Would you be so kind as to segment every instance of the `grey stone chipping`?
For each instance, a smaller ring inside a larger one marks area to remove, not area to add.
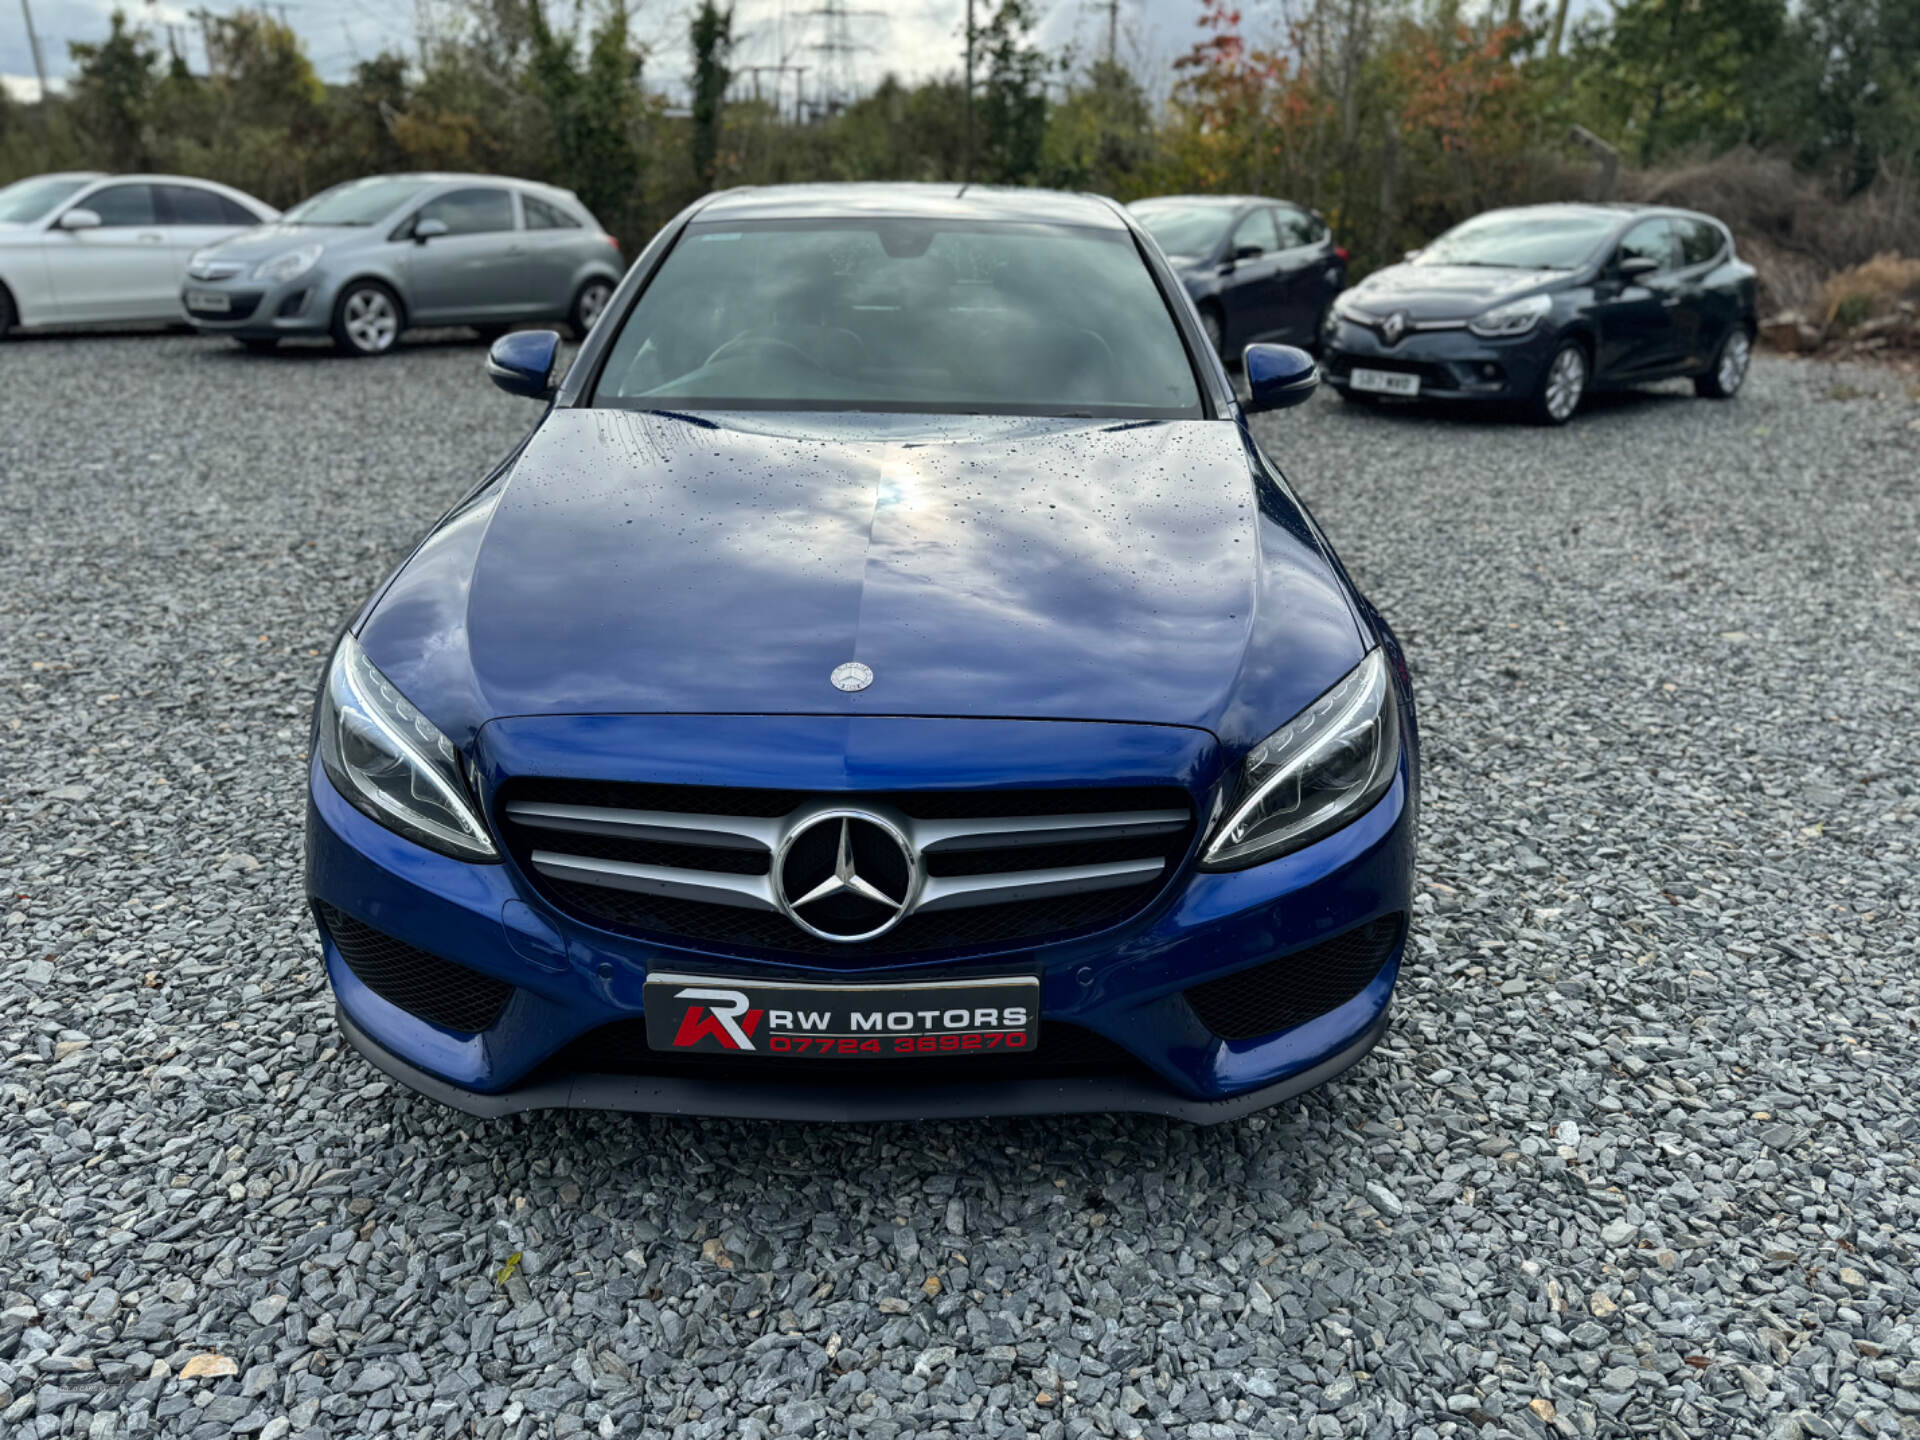
[[[7,1437],[884,1437],[1920,1436],[1920,1207],[1916,839],[1920,834],[1920,410],[1891,373],[1762,359],[1736,402],[1696,402],[1679,387],[1597,403],[1565,431],[1316,400],[1255,427],[1409,650],[1427,765],[1414,934],[1390,1037],[1348,1077],[1274,1112],[1209,1131],[1131,1117],[847,1129],[582,1115],[478,1123],[406,1094],[341,1047],[302,896],[301,829],[310,694],[337,629],[410,542],[537,417],[484,385],[477,348],[456,337],[363,365],[304,350],[259,358],[201,339],[123,336],[21,340],[0,357],[0,1429]]]

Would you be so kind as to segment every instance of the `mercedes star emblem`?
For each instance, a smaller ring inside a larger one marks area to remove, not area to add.
[[[895,824],[864,811],[827,811],[804,821],[784,839],[774,863],[775,896],[783,912],[804,931],[831,942],[850,943],[872,939],[892,929],[910,910],[920,883],[920,863],[905,835]]]
[[[858,692],[867,688],[873,683],[874,673],[871,668],[863,663],[855,661],[841,664],[832,671],[830,677],[831,683],[842,692]]]
[[[1385,317],[1381,324],[1381,334],[1385,343],[1391,346],[1397,344],[1409,327],[1409,317],[1405,311],[1395,311]]]

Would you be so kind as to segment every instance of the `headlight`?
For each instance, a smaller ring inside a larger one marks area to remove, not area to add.
[[[374,667],[351,635],[342,638],[332,661],[320,705],[318,743],[323,768],[341,794],[374,820],[434,850],[465,860],[497,860],[497,851],[477,814],[460,770],[458,753],[444,735]]]
[[[1552,298],[1546,295],[1535,295],[1487,310],[1468,323],[1472,333],[1485,337],[1515,336],[1529,332],[1552,308]]]
[[[1344,678],[1250,752],[1243,763],[1238,788],[1203,853],[1200,864],[1207,869],[1237,869],[1271,859],[1304,846],[1359,817],[1386,793],[1398,771],[1400,724],[1384,650],[1377,647]]]
[[[310,244],[284,253],[262,263],[253,272],[253,279],[277,283],[291,280],[311,269],[318,261],[322,253],[322,245]]]
[[[1356,293],[1353,289],[1339,293],[1331,307],[1331,313],[1339,318],[1350,320],[1356,318]]]

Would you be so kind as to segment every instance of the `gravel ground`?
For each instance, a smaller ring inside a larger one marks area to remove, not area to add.
[[[1920,628],[1920,409],[1887,374],[1765,360],[1733,405],[1655,393],[1600,405],[1564,432],[1316,402],[1260,430],[1408,645],[1420,693],[1428,770],[1417,941],[1390,1039],[1345,1080],[1265,1116],[1207,1131],[1141,1119],[838,1129],[586,1116],[475,1123],[396,1090],[340,1046],[301,899],[300,792],[310,690],[335,627],[402,549],[538,412],[484,386],[474,345],[425,346],[365,365],[297,352],[265,359],[190,338],[31,339],[0,348],[0,1250],[0,1432],[8,1436],[566,1435],[1731,1436],[1920,1435],[1920,1119],[1916,1119]]]

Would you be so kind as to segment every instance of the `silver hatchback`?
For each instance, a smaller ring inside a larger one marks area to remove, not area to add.
[[[408,327],[465,325],[496,334],[524,321],[565,321],[581,336],[594,324],[625,269],[617,243],[571,192],[523,180],[463,174],[406,174],[368,177],[330,188],[286,212],[278,221],[194,253],[188,264],[181,297],[188,318],[203,332],[231,335],[249,349],[269,349],[287,337],[329,335],[343,352],[365,356],[383,354]]]

